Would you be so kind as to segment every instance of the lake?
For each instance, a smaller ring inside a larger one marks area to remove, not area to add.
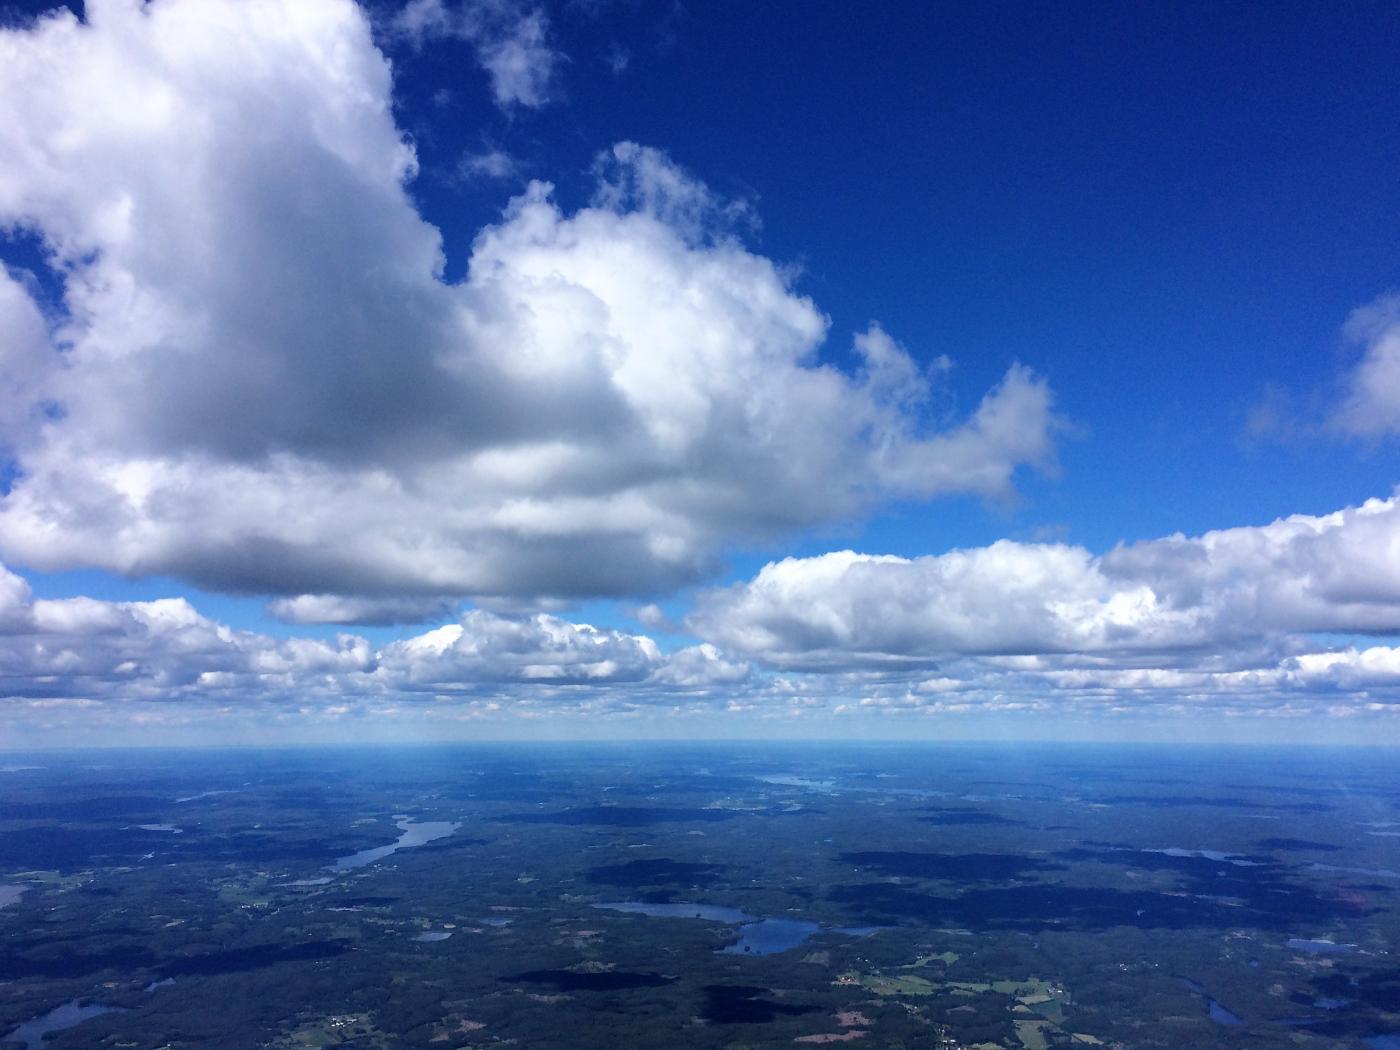
[[[57,1007],[45,1014],[17,1026],[5,1037],[7,1041],[19,1041],[28,1050],[40,1050],[47,1035],[71,1028],[91,1018],[112,1012],[121,1012],[122,1008],[74,999]]]

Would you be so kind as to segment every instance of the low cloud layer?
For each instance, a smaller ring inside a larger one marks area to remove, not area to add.
[[[945,369],[924,370],[878,326],[855,340],[856,375],[822,362],[829,321],[777,266],[732,236],[737,210],[657,151],[623,142],[601,157],[594,204],[566,213],[537,181],[477,237],[464,281],[445,283],[441,239],[405,193],[417,160],[392,116],[391,70],[352,0],[93,0],[84,23],[65,13],[0,33],[0,223],[37,235],[63,288],[64,314],[44,320],[19,274],[1,278],[3,441],[17,463],[16,479],[0,501],[0,557],[43,570],[90,565],[128,575],[167,574],[216,590],[346,599],[654,595],[709,576],[721,549],[864,513],[889,498],[1008,494],[1018,469],[1051,463],[1058,422],[1047,382],[1016,364],[962,421],[937,419],[929,407]],[[510,73],[542,24],[501,18],[497,96],[530,104],[543,96]],[[414,3],[399,28],[423,37],[516,8]],[[307,598],[283,610],[296,621],[316,604]],[[370,619],[337,610],[333,622]]]
[[[549,614],[507,615],[474,608],[431,630],[378,646],[350,632],[334,638],[281,638],[229,628],[202,615],[183,599],[143,602],[34,599],[21,576],[0,571],[0,692],[15,704],[171,702],[229,707],[269,704],[327,711],[428,704],[435,710],[487,709],[493,717],[627,717],[664,710],[769,718],[990,714],[1056,711],[1066,715],[1235,717],[1353,716],[1400,712],[1400,645],[1336,643],[1334,631],[1390,636],[1400,631],[1400,580],[1385,572],[1400,542],[1400,498],[1329,514],[1120,547],[1099,558],[1073,546],[1005,544],[914,560],[838,553],[771,564],[747,584],[703,594],[688,626],[706,641],[668,652],[645,634],[592,626]],[[367,611],[353,605],[310,618],[348,620]]]

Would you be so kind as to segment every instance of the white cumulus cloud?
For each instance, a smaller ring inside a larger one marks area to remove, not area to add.
[[[1010,542],[912,559],[841,552],[768,564],[751,581],[703,593],[687,624],[695,633],[732,651],[779,666],[818,667],[927,663],[968,655],[1057,655],[1161,666],[1182,659],[1197,664],[1243,646],[1279,651],[1293,635],[1322,632],[1400,633],[1400,500],[1399,496],[1320,516],[1298,515],[1261,526],[1226,529],[1190,538],[1181,535],[1119,547],[1100,557],[1069,545]]]

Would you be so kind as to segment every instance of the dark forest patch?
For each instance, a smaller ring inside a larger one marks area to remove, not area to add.
[[[841,862],[889,875],[965,883],[1003,881],[1018,878],[1030,873],[1064,870],[1063,866],[1032,857],[1012,854],[974,853],[954,854],[886,851],[840,853]]]
[[[698,821],[711,822],[730,820],[741,814],[736,810],[667,807],[588,806],[547,813],[513,814],[496,818],[499,822],[510,823],[642,827],[660,824]]]
[[[751,1024],[769,1023],[780,1016],[798,1016],[821,1011],[821,1007],[816,1006],[785,1003],[763,998],[769,989],[747,986],[711,985],[704,987],[706,1001],[700,1015],[711,1023],[724,1024],[746,1023]]]
[[[1314,851],[1335,852],[1341,850],[1341,846],[1302,839],[1281,837],[1274,837],[1262,840],[1257,843],[1258,847],[1266,850],[1289,851]]]
[[[699,863],[678,862],[667,858],[657,858],[596,867],[586,873],[587,882],[629,887],[639,887],[668,884],[695,885],[710,885],[720,880],[724,866]]]
[[[502,982],[520,984],[547,984],[560,991],[615,991],[639,988],[654,988],[674,983],[676,978],[649,972],[638,973],[613,971],[595,972],[577,972],[570,970],[554,969],[532,971],[499,978]]]
[[[1023,822],[1007,818],[994,813],[974,809],[954,807],[926,807],[925,811],[930,815],[920,818],[923,822],[939,826],[1023,826]]]

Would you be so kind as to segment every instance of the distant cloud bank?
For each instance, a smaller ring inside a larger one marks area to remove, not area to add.
[[[702,594],[687,626],[704,641],[668,652],[646,635],[591,626],[548,614],[504,615],[474,608],[414,637],[377,646],[349,632],[334,638],[281,638],[230,628],[204,617],[183,598],[146,602],[34,599],[22,577],[0,571],[0,664],[6,668],[3,693],[14,705],[99,704],[291,705],[324,712],[447,701],[464,702],[500,715],[623,717],[661,708],[773,716],[1057,710],[1068,713],[1193,712],[1198,716],[1354,714],[1400,709],[1400,647],[1329,644],[1312,636],[1337,632],[1394,634],[1400,626],[1400,497],[1330,514],[1120,547],[1099,558],[1075,547],[1005,543],[917,559],[836,553],[769,564],[747,583]],[[387,615],[374,607],[330,605],[309,618],[349,621]]]

